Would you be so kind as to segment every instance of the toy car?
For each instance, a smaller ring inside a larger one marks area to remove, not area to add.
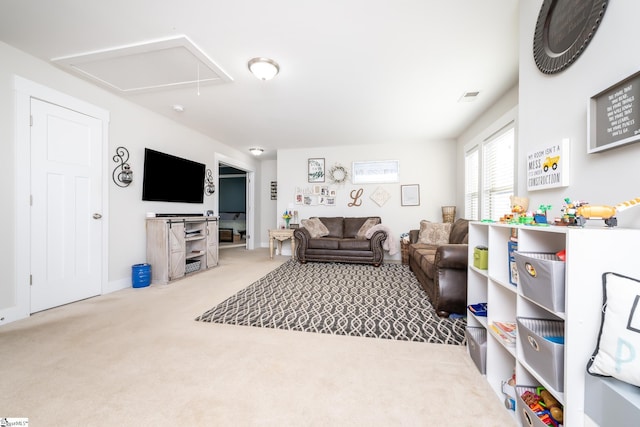
[[[610,227],[614,227],[617,226],[617,219],[615,216],[617,211],[615,207],[603,205],[593,205],[584,204],[577,207],[575,217],[575,225],[582,226],[586,223],[586,219],[603,219],[606,225]]]

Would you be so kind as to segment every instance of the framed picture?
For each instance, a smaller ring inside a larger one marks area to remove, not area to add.
[[[296,192],[295,195],[295,204],[299,205],[303,204],[304,201],[303,194],[302,192]]]
[[[640,141],[640,72],[638,72],[597,94],[590,98],[588,106],[588,120],[587,153],[595,153],[607,150],[627,144]]]
[[[419,184],[413,184],[411,185],[401,185],[401,206],[420,206],[420,201]]]
[[[399,160],[388,160],[386,161],[379,161],[357,162],[352,162],[352,184],[358,184],[383,183],[392,183],[399,182]]]
[[[569,178],[570,140],[566,138],[559,143],[553,143],[543,146],[540,149],[527,153],[527,190],[532,191],[553,188],[565,187],[569,186]]]
[[[325,182],[325,158],[309,158],[308,161],[308,183],[320,183]]]

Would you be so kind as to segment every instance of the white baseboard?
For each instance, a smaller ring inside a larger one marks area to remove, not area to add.
[[[106,286],[103,290],[103,294],[107,294],[110,293],[131,287],[132,285],[130,277],[117,280],[108,282]]]

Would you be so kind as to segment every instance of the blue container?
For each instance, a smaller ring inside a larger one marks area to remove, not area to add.
[[[140,288],[149,286],[151,282],[151,264],[136,264],[132,266],[132,284],[133,288]]]

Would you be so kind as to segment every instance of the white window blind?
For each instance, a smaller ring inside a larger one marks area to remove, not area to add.
[[[514,160],[515,130],[512,124],[502,132],[489,139],[483,144],[482,177],[482,219],[488,219],[497,220],[503,215],[511,211],[510,197],[513,193],[514,189]]]
[[[464,218],[475,220],[479,220],[479,184],[480,180],[479,169],[479,147],[476,147],[465,154],[465,209]]]

